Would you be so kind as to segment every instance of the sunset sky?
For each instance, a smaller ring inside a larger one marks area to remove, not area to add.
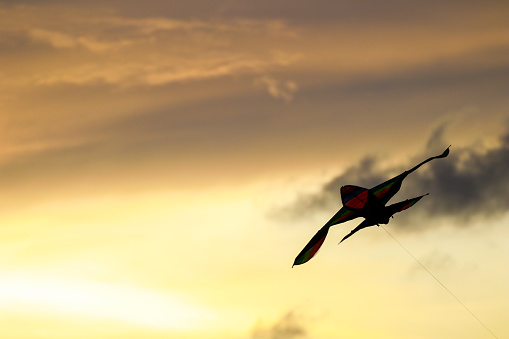
[[[86,1],[52,0],[48,1],[0,1],[0,283],[0,338],[188,338],[192,339],[477,338],[509,337],[509,67],[509,1],[330,1],[226,0],[172,1],[96,0]],[[441,152],[452,144],[450,157],[430,162],[408,177],[392,202],[430,193],[410,210],[397,214],[386,228],[490,329],[484,327],[380,227],[364,229],[338,246],[338,241],[360,223],[359,219],[333,227],[319,253],[309,263],[291,268],[294,258],[320,227],[341,207],[339,188],[347,184],[371,187]]]

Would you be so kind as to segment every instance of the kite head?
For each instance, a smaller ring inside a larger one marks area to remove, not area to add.
[[[449,149],[451,146],[451,145],[439,156],[437,157],[439,158],[443,158],[447,157],[449,153]]]

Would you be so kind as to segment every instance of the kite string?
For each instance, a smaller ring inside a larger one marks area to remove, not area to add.
[[[382,225],[381,226],[385,232],[393,238],[395,242],[399,244],[421,267],[440,284],[443,288],[461,304],[479,323],[487,330],[491,333],[493,337],[498,339],[498,337],[472,312],[459,298],[440,281],[432,272],[428,269],[409,251]]]

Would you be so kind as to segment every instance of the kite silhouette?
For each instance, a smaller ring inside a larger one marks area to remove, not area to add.
[[[341,242],[348,238],[361,229],[371,226],[383,224],[388,224],[390,218],[396,213],[410,208],[426,194],[387,206],[385,206],[392,197],[400,190],[403,180],[411,173],[424,164],[434,159],[448,157],[450,145],[441,155],[431,157],[417,165],[411,169],[370,189],[363,188],[358,186],[350,185],[342,186],[340,192],[343,206],[313,237],[295,259],[293,266],[303,264],[310,260],[317,252],[323,243],[330,227],[360,217],[366,218],[365,220],[344,237]]]

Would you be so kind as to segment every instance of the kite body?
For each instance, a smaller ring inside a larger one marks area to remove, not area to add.
[[[386,206],[389,200],[400,190],[402,182],[406,176],[414,171],[424,164],[434,159],[447,157],[449,153],[449,147],[440,155],[429,158],[409,170],[370,189],[352,185],[348,185],[341,187],[341,197],[343,206],[315,235],[298,255],[294,261],[294,265],[300,265],[310,260],[316,253],[323,243],[330,227],[360,217],[366,219],[341,240],[343,241],[361,229],[371,226],[382,224],[387,224],[392,216],[396,213],[407,209],[411,207],[424,196],[427,194]]]

